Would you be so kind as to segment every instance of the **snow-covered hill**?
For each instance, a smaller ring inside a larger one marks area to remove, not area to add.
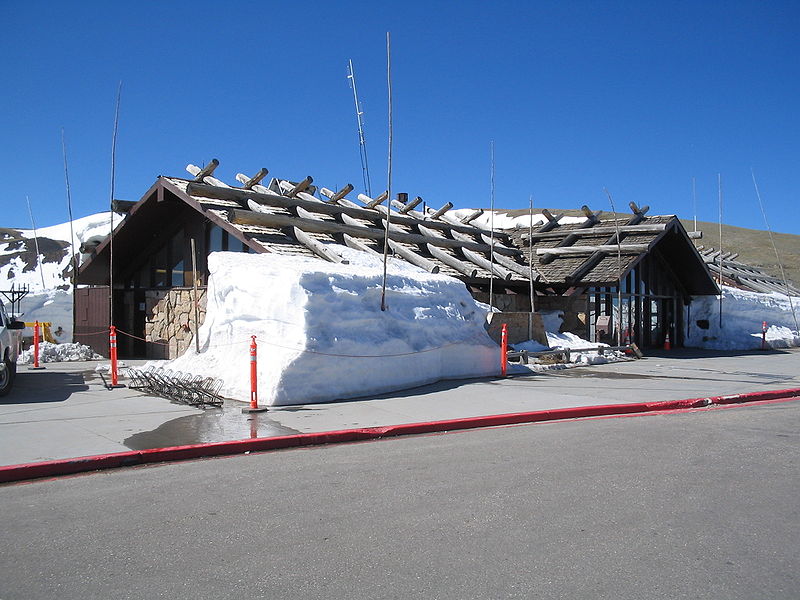
[[[68,223],[37,229],[35,237],[32,229],[0,228],[0,289],[8,289],[12,286],[28,285],[30,292],[21,302],[20,317],[27,321],[52,322],[51,329],[58,341],[67,342],[72,341],[73,311],[71,276],[70,227]],[[76,253],[82,243],[107,236],[110,230],[110,212],[104,212],[73,220]],[[115,216],[114,222],[118,223],[121,217]]]

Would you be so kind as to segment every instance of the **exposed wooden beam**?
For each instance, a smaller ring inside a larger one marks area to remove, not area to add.
[[[478,209],[461,219],[461,222],[466,225],[477,218],[483,214],[483,209]]]
[[[283,214],[271,213],[264,213],[240,209],[231,209],[227,211],[228,222],[239,225],[253,225],[274,228],[297,227],[310,232],[332,234],[346,234],[356,237],[384,240],[384,229],[352,225],[331,221],[298,217]],[[419,234],[390,231],[390,238],[396,241],[419,245],[428,244],[450,248],[466,248],[479,252],[488,252],[489,248],[486,244],[464,242],[441,237],[435,237]],[[499,252],[500,248],[494,251]]]
[[[310,186],[314,179],[310,176],[307,176],[306,178],[294,185],[294,186],[286,195],[291,198],[295,197],[298,193],[306,190]]]
[[[305,246],[317,255],[333,263],[349,264],[349,261],[331,249],[326,246],[298,227],[292,227],[291,232],[298,242]]]
[[[344,198],[340,203],[335,205],[315,199],[314,201],[304,200],[302,196],[295,198],[289,198],[272,193],[264,193],[258,189],[267,189],[260,185],[254,186],[254,190],[250,191],[236,188],[225,188],[190,182],[186,188],[186,194],[193,196],[242,202],[250,200],[258,204],[289,209],[299,206],[313,212],[336,216],[343,214],[347,214],[356,218],[374,222],[382,216],[376,210],[363,207],[357,207]],[[483,231],[472,226],[450,224],[439,220],[435,221],[430,220],[424,222],[427,227],[443,231],[459,231],[470,234]],[[415,227],[421,220],[402,215],[392,214],[391,221],[396,224]],[[521,250],[514,248],[506,252],[511,255],[523,254]],[[385,211],[387,207],[380,207]]]
[[[477,275],[477,268],[456,258],[447,252],[429,242],[427,245],[428,250],[432,255],[443,263],[447,265],[466,276],[470,278],[475,278]]]
[[[212,175],[215,170],[219,165],[218,159],[212,157],[211,161],[196,174],[194,181],[198,182],[202,182],[205,177]]]
[[[553,248],[544,248],[536,249],[536,254],[541,255],[552,254],[558,256],[570,256],[589,255],[595,252],[612,253],[616,253],[618,249],[617,245],[596,245],[590,246],[577,246]],[[648,244],[621,244],[619,248],[622,254],[639,254],[648,250]]]
[[[655,233],[663,231],[667,228],[665,223],[658,223],[656,224],[626,225],[621,225],[619,229],[621,233],[631,234],[648,233]],[[612,235],[616,233],[616,228],[613,226],[596,226],[591,228],[574,230],[569,234],[579,237],[591,237],[601,235]],[[558,239],[566,234],[562,231],[550,231],[542,233],[535,232],[530,236],[526,234],[520,234],[520,238],[523,242],[532,237],[534,242],[549,239]]]
[[[343,234],[343,238],[346,246],[366,253],[378,256],[382,256],[382,253],[379,252],[368,246],[358,239],[354,237],[347,234]]]
[[[390,237],[389,244],[390,248],[398,255],[400,256],[410,263],[423,269],[431,273],[435,274],[439,272],[439,267],[433,262],[399,243],[394,241]]]
[[[262,167],[253,177],[249,177],[242,173],[238,173],[236,176],[237,181],[239,181],[244,189],[252,189],[255,185],[260,183],[263,178],[269,173],[268,169]]]
[[[348,184],[336,193],[331,192],[330,195],[325,193],[331,191],[324,188],[321,191],[322,194],[328,196],[330,203],[335,204],[346,197],[354,188],[353,184]]]
[[[467,249],[462,249],[461,251],[466,258],[471,262],[479,266],[489,272],[494,276],[507,281],[513,278],[513,273],[509,270],[496,263],[492,264],[490,260],[487,259],[482,255]]]
[[[448,202],[437,210],[429,215],[429,219],[438,219],[448,211],[453,208],[452,202]]]

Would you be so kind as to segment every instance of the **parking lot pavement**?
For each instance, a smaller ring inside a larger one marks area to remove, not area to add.
[[[267,413],[241,414],[242,403],[230,401],[221,409],[204,410],[145,395],[127,388],[107,390],[95,368],[100,362],[48,363],[42,371],[32,371],[21,365],[13,393],[0,400],[0,465],[7,465],[143,449],[309,432],[369,427],[571,407],[673,400],[800,387],[800,349],[788,351],[746,354],[679,351],[650,356],[642,360],[519,375],[494,379],[444,381],[417,388],[369,398],[329,403],[271,408]]]
[[[116,599],[321,598],[494,598],[664,600],[680,598],[740,600],[800,598],[800,514],[797,509],[800,401],[622,419],[593,419],[393,438],[373,443],[342,444],[159,465],[0,486],[4,540],[0,548],[0,598]]]

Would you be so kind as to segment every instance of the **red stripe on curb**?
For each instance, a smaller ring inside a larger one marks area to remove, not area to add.
[[[387,426],[290,435],[266,438],[248,439],[152,449],[5,466],[0,467],[0,483],[139,465],[290,448],[370,440],[391,437],[468,429],[560,420],[701,408],[716,404],[720,405],[782,399],[800,399],[800,388],[782,390],[692,399],[643,403],[587,406],[473,417]]]

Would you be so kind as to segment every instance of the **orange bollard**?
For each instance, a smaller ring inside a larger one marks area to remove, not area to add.
[[[39,323],[37,320],[34,325],[34,368],[40,368],[39,361]]]
[[[251,382],[250,403],[250,409],[258,409],[257,396],[257,351],[256,336],[251,336],[250,355],[250,378]]]
[[[508,342],[508,337],[507,324],[503,323],[501,331],[501,373],[504,378],[507,374],[507,364]]]
[[[117,354],[117,345],[116,328],[112,324],[110,327],[110,349],[111,371],[111,386],[118,386]]]
[[[665,338],[663,349],[666,350],[671,350],[671,345],[669,335],[669,331],[667,331]]]
[[[40,358],[40,324],[37,320],[34,324],[34,332],[33,345],[34,349],[33,364],[29,369],[35,369],[40,370],[45,368],[40,365],[39,356]]]
[[[243,413],[263,412],[268,410],[267,407],[258,407],[257,386],[257,351],[256,336],[251,336],[250,355],[250,380],[251,386],[249,407],[241,409]]]

